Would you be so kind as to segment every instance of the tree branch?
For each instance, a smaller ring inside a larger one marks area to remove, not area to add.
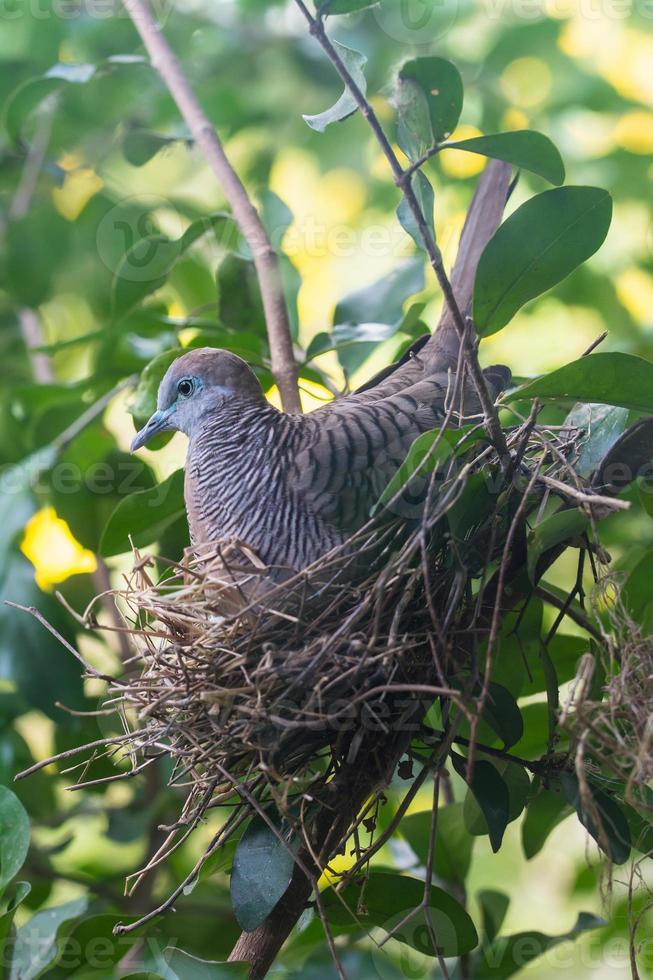
[[[270,348],[272,373],[279,389],[284,409],[289,412],[301,412],[292,340],[278,257],[242,182],[229,162],[219,137],[202,109],[183,70],[153,16],[147,0],[123,0],[125,8],[141,38],[150,58],[153,68],[157,71],[175,102],[194,139],[199,146],[220,184],[236,221],[251,250],[259,282],[265,315]]]
[[[441,253],[431,233],[412,185],[412,173],[403,169],[372,107],[355,81],[326,33],[321,15],[313,16],[308,9],[303,0],[294,0],[308,23],[310,32],[318,42],[330,60],[370,126],[391,168],[395,182],[402,192],[411,210],[430,262],[444,296],[446,306],[450,312],[459,343],[463,345],[467,365],[485,417],[485,425],[489,436],[496,448],[505,466],[509,458],[507,446],[496,408],[487,386],[478,358],[476,348],[444,267]]]

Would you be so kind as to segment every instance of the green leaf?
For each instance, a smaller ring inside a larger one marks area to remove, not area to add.
[[[649,550],[635,565],[629,573],[623,585],[621,598],[626,609],[635,620],[639,620],[651,599],[651,584],[653,580],[653,551]]]
[[[480,336],[488,336],[503,328],[524,304],[563,280],[579,265],[597,251],[607,235],[612,213],[612,202],[607,190],[590,187],[563,187],[547,191],[534,197],[521,206],[502,224],[484,249],[477,268],[473,302],[473,317]]]
[[[29,895],[31,891],[31,885],[24,881],[19,881],[15,885],[3,903],[4,907],[0,915],[0,962],[2,966],[0,974],[4,979],[7,975],[13,952],[13,935],[14,917],[19,907]]]
[[[373,512],[391,503],[403,488],[409,487],[411,494],[419,493],[421,486],[424,485],[429,474],[443,467],[452,456],[452,448],[448,441],[440,437],[440,430],[433,430],[422,434],[416,438],[412,444],[407,456],[386,487],[374,508]]]
[[[21,868],[25,860],[29,846],[30,836],[30,829],[29,818],[23,806],[14,794],[6,786],[0,786],[0,893]]]
[[[334,105],[320,113],[313,115],[304,114],[303,118],[310,127],[318,132],[323,133],[328,125],[345,120],[355,112],[358,107],[353,95],[346,87],[341,96]],[[340,57],[351,77],[364,95],[366,91],[366,80],[363,70],[368,58],[360,52],[346,47],[333,39],[331,39],[331,43]]]
[[[173,362],[184,353],[183,349],[178,348],[162,352],[153,358],[142,371],[133,396],[129,404],[128,409],[133,418],[136,429],[140,429],[149,419],[156,410],[158,389],[165,373]]]
[[[617,438],[601,460],[592,480],[592,486],[601,492],[611,494],[618,494],[640,476],[651,477],[651,462],[653,458],[653,418],[644,418],[636,421]],[[645,485],[640,489],[644,490]]]
[[[434,194],[433,189],[429,181],[421,171],[417,171],[411,178],[411,186],[414,192],[432,238],[435,242],[434,209]],[[425,250],[424,242],[415,218],[406,198],[403,195],[397,210],[397,217],[401,225],[420,249]]]
[[[519,972],[529,963],[560,943],[573,940],[586,931],[602,927],[606,924],[604,920],[590,913],[581,912],[573,929],[563,935],[549,936],[537,931],[527,931],[496,939],[490,946],[485,948],[474,971],[475,980],[505,980]]]
[[[528,573],[531,581],[535,581],[536,570],[539,559],[542,555],[564,543],[570,545],[587,530],[589,523],[589,517],[578,509],[563,509],[546,518],[539,524],[535,526],[528,536]]]
[[[58,602],[51,596],[41,592],[35,583],[32,565],[20,554],[12,553],[8,562],[5,579],[0,590],[0,676],[14,684],[24,699],[33,707],[39,708],[62,728],[76,727],[79,721],[55,705],[59,702],[69,708],[81,710],[86,708],[80,665],[55,637],[44,628],[32,615],[6,605],[5,600],[12,601],[28,608],[34,606],[61,636],[74,645],[75,639],[69,619]]]
[[[510,902],[509,896],[501,892],[489,889],[480,891],[476,896],[482,915],[484,938],[487,942],[492,942],[498,934],[505,918]]]
[[[438,142],[449,137],[457,125],[463,102],[463,87],[459,72],[451,62],[438,57],[426,56],[405,62],[399,72],[395,94],[395,100],[399,116],[398,129],[398,143],[413,163]]]
[[[521,815],[531,789],[530,779],[524,767],[520,764],[491,757],[481,756],[478,761],[484,762],[492,768],[505,786],[508,794],[508,802],[507,823],[511,823]],[[486,810],[481,806],[479,798],[475,795],[472,786],[472,792],[467,794],[464,803],[464,818],[467,829],[474,836],[483,836],[489,833],[490,826],[486,814]],[[484,792],[489,793],[491,785],[488,779]]]
[[[580,822],[614,864],[620,865],[628,860],[631,850],[630,831],[626,817],[615,800],[594,786],[588,786],[587,792],[592,796],[590,801],[584,801],[576,774],[564,772],[561,777],[562,785],[567,802],[575,807]]]
[[[582,432],[577,444],[578,456],[573,468],[581,477],[589,477],[597,468],[604,457],[626,427],[629,413],[627,409],[604,404],[584,403],[574,407],[565,420],[565,424]]]
[[[21,85],[12,93],[7,101],[4,112],[4,126],[11,140],[15,143],[20,142],[23,128],[35,110],[50,96],[57,92],[66,84],[84,84],[94,77],[97,66],[90,64],[57,64],[41,77],[28,80]]]
[[[437,843],[434,860],[434,872],[438,878],[463,884],[470,867],[474,839],[467,831],[463,818],[463,803],[454,803],[439,808],[437,814]],[[426,863],[431,832],[432,814],[430,810],[408,815],[401,821],[400,832],[422,863]]]
[[[168,947],[163,954],[167,967],[165,974],[165,980],[246,980],[250,971],[248,964],[240,962],[231,963],[202,960],[178,948]]]
[[[528,170],[556,185],[564,183],[565,173],[563,161],[555,145],[545,135],[529,130],[519,130],[510,132],[487,135],[448,143],[447,147],[466,151],[509,162],[517,167]]]
[[[9,980],[35,980],[45,968],[51,965],[58,955],[58,940],[67,925],[80,917],[85,912],[87,905],[87,898],[81,898],[62,905],[48,908],[33,915],[17,932]]]
[[[155,132],[144,130],[130,130],[124,137],[122,148],[125,159],[133,166],[140,167],[146,165],[160,150],[180,141],[180,137],[167,137]]]
[[[423,910],[407,921],[403,921],[409,913],[419,907],[424,897],[424,883],[417,879],[391,872],[373,870],[365,880],[356,879],[344,888],[337,898],[332,889],[325,891],[323,899],[325,912],[333,925],[351,928],[357,928],[352,913],[364,927],[377,926],[392,934],[393,939],[412,947],[427,956],[436,956]],[[463,907],[445,891],[433,885],[429,897],[429,910],[439,950],[444,957],[463,955],[477,946],[478,938],[473,922]],[[348,907],[343,906],[342,898]]]
[[[208,232],[212,232],[219,246],[225,250],[249,259],[249,251],[242,239],[238,227],[229,214],[218,212],[192,223],[178,239],[170,239],[163,235],[152,235],[141,238],[127,250],[117,268],[112,285],[112,297],[113,313],[116,318],[122,317],[144,298],[164,285],[177,260],[197,241]]]
[[[653,363],[640,357],[619,352],[605,352],[592,354],[572,362],[548,374],[527,383],[509,394],[506,400],[510,402],[526,398],[604,403],[623,407],[638,411],[653,413]]]
[[[231,900],[234,913],[239,924],[245,931],[252,931],[262,924],[286,891],[292,877],[294,862],[291,846],[286,839],[283,843],[263,819],[257,816],[252,819],[239,843],[235,853],[231,881]]]
[[[529,860],[539,853],[549,835],[557,825],[571,813],[571,808],[560,793],[556,793],[549,789],[542,788],[532,800],[528,803],[521,829],[522,845],[525,857]]]
[[[340,362],[345,370],[351,373],[362,365],[375,348],[380,339],[386,339],[398,331],[403,322],[403,306],[406,300],[424,288],[424,263],[422,257],[411,259],[397,267],[381,280],[349,294],[336,305],[333,321],[333,337]]]
[[[106,525],[100,543],[100,552],[105,558],[130,551],[129,535],[135,547],[141,548],[151,544],[159,538],[163,531],[185,514],[184,496],[184,470],[180,469],[175,471],[165,480],[153,488],[130,494],[118,503]]]
[[[522,738],[524,728],[521,712],[514,697],[507,688],[495,682],[490,682],[488,690],[488,696],[485,703],[482,718],[503,741],[503,748],[507,750],[514,745]]]
[[[494,765],[484,759],[476,758],[473,769],[471,782],[467,784],[485,820],[487,831],[481,831],[489,834],[492,849],[495,853],[499,850],[510,815],[510,800],[508,787]],[[454,769],[467,783],[467,760],[453,751],[451,757]],[[474,832],[468,823],[469,832]]]

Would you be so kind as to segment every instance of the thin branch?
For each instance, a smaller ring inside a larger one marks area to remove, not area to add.
[[[411,210],[430,262],[444,296],[445,302],[452,315],[454,325],[465,352],[468,368],[482,408],[488,433],[498,452],[503,466],[507,465],[509,457],[507,446],[496,408],[492,399],[478,359],[476,347],[470,336],[467,323],[459,307],[450,281],[444,268],[441,252],[434,240],[412,186],[412,174],[403,169],[372,107],[350,73],[327,35],[320,14],[314,17],[302,0],[294,0],[308,23],[310,32],[318,42],[330,60],[370,126],[392,170],[394,181],[401,190]]]
[[[219,138],[199,102],[185,74],[156,21],[146,0],[123,0],[126,9],[150,57],[152,67],[157,71],[175,102],[196,143],[200,146],[209,165],[218,179],[237,223],[251,250],[260,286],[271,354],[272,373],[279,389],[284,409],[289,412],[301,412],[292,340],[278,257],[243,184],[229,161]]]

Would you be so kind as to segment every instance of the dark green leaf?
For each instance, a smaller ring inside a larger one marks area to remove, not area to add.
[[[322,133],[329,124],[342,121],[352,115],[357,110],[357,104],[354,97],[346,87],[337,102],[328,109],[316,115],[302,115],[305,122],[313,129]],[[363,70],[368,58],[360,52],[346,47],[331,38],[331,43],[340,57],[352,78],[364,95],[366,91],[366,80]]]
[[[520,130],[477,137],[449,143],[448,147],[454,148],[509,162],[518,167],[530,171],[557,185],[564,183],[565,173],[562,159],[556,147],[545,135],[529,130]]]
[[[437,815],[437,845],[435,849],[434,872],[438,878],[448,881],[463,883],[469,870],[474,840],[466,829],[463,817],[463,803],[454,803],[439,808]],[[426,864],[432,823],[432,811],[423,811],[409,815],[402,820],[400,828],[401,833],[422,863]]]
[[[287,889],[291,879],[294,865],[292,850],[287,840],[281,840],[261,817],[254,817],[240,841],[236,850],[231,878],[231,898],[233,910],[240,926],[246,931],[253,931],[265,920]]]
[[[435,241],[434,212],[434,194],[433,189],[429,181],[421,171],[417,171],[411,179],[411,185],[416,197],[432,239]],[[423,238],[414,215],[405,196],[403,196],[397,210],[397,218],[404,229],[410,236],[419,248],[426,250]]]
[[[231,963],[202,960],[180,949],[169,947],[164,952],[164,957],[166,964],[165,980],[246,980],[250,972],[247,964],[238,962]]]
[[[156,541],[163,531],[182,516],[185,512],[183,489],[185,472],[181,469],[173,472],[166,480],[150,489],[130,494],[120,501],[113,512],[104,530],[100,545],[100,553],[106,557],[127,552],[131,547],[129,540],[130,535],[135,547],[139,548],[144,547]]]
[[[520,710],[515,699],[508,689],[495,682],[490,682],[486,701],[484,707],[482,718],[502,740],[504,749],[508,749],[518,742],[523,734],[523,722]]]
[[[648,551],[637,563],[629,573],[623,585],[621,598],[627,611],[637,621],[639,620],[652,597],[651,586],[653,582],[653,551]]]
[[[525,856],[529,860],[540,851],[549,835],[557,825],[571,813],[571,808],[560,793],[556,793],[548,789],[542,788],[532,800],[527,804],[525,817],[521,827],[522,837],[522,845]]]
[[[485,820],[487,830],[481,831],[489,834],[492,849],[495,853],[499,850],[510,815],[509,811],[510,800],[508,787],[494,765],[484,759],[476,758],[469,788]],[[467,782],[467,760],[456,753],[451,752],[451,760],[456,771]],[[470,824],[466,824],[471,831]]]
[[[18,872],[24,863],[29,846],[30,836],[29,818],[23,806],[14,794],[4,786],[0,786],[0,892],[2,892],[9,882]]]
[[[574,774],[564,772],[561,777],[563,790],[568,803],[576,808],[579,820],[600,847],[616,865],[623,864],[628,860],[631,850],[630,830],[625,815],[616,801],[605,793],[594,786],[587,786],[588,799],[584,798],[577,778]]]
[[[619,352],[594,353],[572,362],[548,374],[527,383],[506,397],[508,401],[528,398],[605,403],[644,412],[653,412],[653,364],[643,358]]]
[[[324,893],[324,907],[330,922],[337,926],[356,927],[353,915],[366,927],[377,926],[392,934],[393,938],[412,947],[425,955],[436,956],[423,910],[404,923],[409,912],[418,908],[424,897],[424,883],[416,879],[395,873],[373,870],[364,883],[357,879],[340,892],[340,898],[336,897],[331,889]],[[429,909],[439,950],[446,957],[462,955],[476,947],[478,938],[473,922],[463,907],[442,889],[432,886],[429,896]],[[342,898],[348,907],[342,906]]]
[[[399,72],[395,97],[399,115],[398,139],[401,147],[413,162],[436,143],[449,137],[457,125],[463,102],[463,88],[460,74],[452,63],[442,58],[426,56],[405,62]]]
[[[591,187],[562,187],[539,194],[518,208],[499,228],[482,253],[477,269],[473,303],[473,316],[479,335],[488,336],[503,328],[524,304],[560,282],[598,249],[605,239],[611,221],[612,203],[607,191]]]
[[[503,783],[508,793],[508,816],[507,823],[513,822],[520,816],[523,810],[531,788],[530,779],[525,769],[520,764],[481,755],[478,761],[485,762],[492,768]],[[464,803],[464,818],[466,827],[473,836],[483,836],[489,833],[489,825],[485,810],[481,807],[479,799],[474,794],[472,786],[472,792],[467,794]]]
[[[125,158],[131,165],[139,167],[145,165],[161,150],[179,141],[178,137],[167,137],[157,133],[144,130],[131,130],[125,136],[122,147]]]
[[[592,914],[581,912],[573,929],[566,934],[555,936],[549,936],[536,931],[528,931],[497,939],[485,949],[474,973],[475,980],[505,980],[519,972],[529,963],[560,943],[575,939],[584,932],[606,925],[604,920]]]

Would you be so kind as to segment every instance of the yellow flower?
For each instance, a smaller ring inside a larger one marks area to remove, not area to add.
[[[626,150],[634,154],[653,155],[653,113],[642,110],[632,110],[622,115],[617,124],[614,136],[617,144]]]
[[[93,553],[82,547],[72,534],[66,521],[57,516],[53,507],[45,507],[36,513],[27,523],[23,540],[21,544],[21,550],[34,566],[36,583],[47,592],[55,585],[75,574],[94,572],[98,566]]]
[[[79,170],[67,171],[64,180],[63,185],[52,190],[53,203],[58,212],[68,221],[75,221],[91,198],[102,189],[104,185],[102,179],[91,169],[84,168]]]

